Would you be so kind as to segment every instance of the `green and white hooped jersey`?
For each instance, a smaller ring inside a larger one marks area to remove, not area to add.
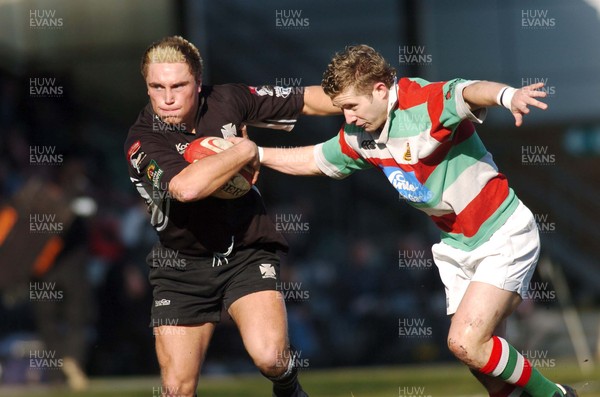
[[[492,158],[475,131],[473,122],[481,123],[486,116],[486,108],[473,115],[462,96],[463,88],[475,82],[459,79],[432,83],[416,78],[402,78],[391,88],[387,122],[380,133],[368,133],[353,124],[345,124],[336,137],[317,145],[314,152],[316,162],[321,171],[330,177],[340,179],[347,177],[355,171],[375,167],[380,170],[399,193],[409,204],[427,213],[441,231],[442,241],[454,247],[469,251],[484,243],[506,220],[514,211],[519,201],[508,184],[505,176],[499,172]]]

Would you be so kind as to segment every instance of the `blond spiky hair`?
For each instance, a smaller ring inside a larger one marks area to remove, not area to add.
[[[152,63],[175,63],[184,62],[188,64],[190,71],[197,79],[201,79],[202,69],[202,59],[199,50],[190,42],[180,36],[168,36],[150,45],[145,52],[142,58],[141,65],[141,73],[146,80],[148,69],[148,65]]]

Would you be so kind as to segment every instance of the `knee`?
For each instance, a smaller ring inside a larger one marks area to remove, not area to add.
[[[277,347],[271,345],[254,351],[255,352],[250,353],[254,363],[259,370],[265,375],[269,377],[276,377],[284,373],[287,369],[289,364],[289,360],[293,359],[292,355],[289,349],[285,348]]]
[[[462,329],[458,330],[453,330],[448,334],[447,344],[451,353],[459,360],[470,367],[475,368],[477,367],[476,362],[476,358],[478,355],[479,346],[474,337],[470,336],[468,330]]]
[[[164,397],[194,397],[196,394],[197,380],[192,377],[185,377],[172,371],[168,371],[162,370],[162,384],[160,393],[155,394]]]

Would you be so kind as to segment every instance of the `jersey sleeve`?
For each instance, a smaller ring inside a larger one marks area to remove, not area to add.
[[[257,86],[248,86],[241,84],[231,84],[229,88],[233,91],[231,97],[234,105],[242,112],[244,119],[248,125],[258,127],[284,130],[288,132],[292,130],[304,106],[304,87]]]
[[[170,144],[165,136],[165,132],[152,131],[150,123],[142,114],[138,120],[131,129],[125,144],[125,152],[130,176],[138,181],[151,186],[153,190],[168,191],[168,186],[171,179],[185,168],[189,164],[177,150],[175,146]]]
[[[463,93],[464,88],[472,84],[478,82],[473,80],[466,80],[458,78],[443,83],[441,93],[436,95],[442,95],[443,108],[439,120],[444,126],[453,130],[464,120],[469,120],[476,123],[482,123],[487,115],[487,109],[483,108],[474,113],[470,109],[464,100]]]
[[[371,168],[372,164],[361,158],[357,152],[347,143],[343,126],[338,135],[325,142],[316,145],[314,149],[314,156],[317,167],[326,175],[335,179],[343,179],[350,175],[356,171]]]

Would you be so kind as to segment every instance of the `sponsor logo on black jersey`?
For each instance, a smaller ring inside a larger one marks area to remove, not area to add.
[[[141,142],[138,140],[129,148],[128,153],[128,158],[131,165],[136,171],[138,174],[141,173],[140,168],[141,164],[146,156],[145,152],[141,151]]]
[[[176,149],[179,154],[183,155],[183,154],[188,146],[189,146],[189,142],[180,143],[182,142],[178,143],[175,146]]]
[[[150,182],[155,188],[159,188],[160,184],[160,179],[161,179],[164,172],[158,165],[155,160],[151,160],[150,163],[146,169],[146,173],[147,177]]]
[[[274,95],[273,88],[270,86],[258,86],[254,87],[250,86],[249,88],[251,93],[258,96],[266,96],[264,95],[272,96]]]

